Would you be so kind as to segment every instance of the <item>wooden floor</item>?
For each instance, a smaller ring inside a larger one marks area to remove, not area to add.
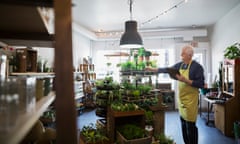
[[[214,127],[214,124],[207,126],[206,123],[205,119],[202,118],[201,119],[199,115],[197,122],[197,126],[199,131],[199,144],[236,144],[236,142],[234,138],[230,138],[223,135],[219,130]],[[182,138],[181,132],[180,121],[179,116],[177,111],[167,111],[165,114],[165,133],[166,135],[171,137],[175,140],[176,144],[184,144]],[[90,124],[88,123],[93,123],[95,124],[97,119],[99,119],[100,118],[95,115],[95,110],[88,110],[90,111],[86,111],[78,117],[78,126],[80,130],[84,125]]]

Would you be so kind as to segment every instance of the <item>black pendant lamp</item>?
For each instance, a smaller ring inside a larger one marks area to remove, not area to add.
[[[131,20],[125,22],[125,31],[121,37],[120,42],[120,47],[125,48],[138,48],[143,47],[143,44],[142,39],[140,35],[137,31],[137,22],[133,20],[132,19],[132,0],[130,0],[130,16]]]

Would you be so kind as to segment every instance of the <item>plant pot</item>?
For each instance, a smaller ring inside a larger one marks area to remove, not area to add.
[[[147,131],[147,136],[148,136],[152,137],[154,133],[154,129],[152,125],[146,125],[145,128],[146,133]]]
[[[150,61],[150,56],[145,56],[145,61],[148,62]]]
[[[138,59],[139,62],[141,62],[145,59],[144,58],[143,56],[139,56]]]

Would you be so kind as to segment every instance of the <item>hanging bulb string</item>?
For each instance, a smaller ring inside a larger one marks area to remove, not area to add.
[[[186,3],[189,1],[187,0],[181,0],[180,2],[169,8],[162,12],[156,16],[146,21],[141,23],[139,26],[140,27],[141,27],[146,24],[150,24],[151,22],[160,18],[160,16],[161,16],[175,9],[176,8],[177,8],[184,3]],[[109,36],[109,35],[113,36],[117,36],[123,32],[99,32],[103,34],[101,35]],[[130,7],[130,20],[132,20],[133,19],[132,14],[132,10],[133,0],[128,0],[128,3]]]
[[[141,27],[142,26],[146,24],[150,23],[155,20],[159,19],[159,17],[169,12],[178,7],[182,4],[186,2],[186,0],[183,0],[181,1],[175,5],[162,12],[158,15],[146,21],[141,23]]]

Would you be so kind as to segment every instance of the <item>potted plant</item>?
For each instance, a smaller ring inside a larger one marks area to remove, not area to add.
[[[141,95],[148,95],[150,91],[152,88],[151,86],[147,85],[138,85],[137,89],[138,87],[139,91],[140,89]]]
[[[150,61],[150,56],[153,54],[149,51],[145,51],[145,61],[148,62]],[[147,64],[148,64],[148,63],[147,62]]]
[[[142,47],[143,48],[139,48],[138,51],[138,59],[139,61],[143,61],[143,57],[145,56],[145,49]]]
[[[231,59],[233,59],[240,58],[240,43],[236,43],[228,47],[224,50],[224,58]]]
[[[145,129],[142,128],[136,125],[132,124],[125,124],[127,125],[123,125],[117,129],[117,142],[119,142],[121,144],[150,144],[152,142],[152,138],[151,137],[146,135],[146,133]]]
[[[99,128],[96,128],[94,124],[92,123],[88,124],[90,125],[83,126],[83,127],[80,133],[80,137],[82,141],[86,144],[108,144],[109,142],[109,138],[105,135],[104,131]]]
[[[139,61],[137,65],[137,70],[144,70],[146,65],[147,64],[143,61]]]
[[[123,103],[119,101],[115,101],[117,102],[113,102],[111,105],[111,109],[114,111],[119,111],[124,112],[133,111],[140,110],[138,106],[139,105],[137,105],[133,103]]]
[[[132,92],[132,96],[133,94],[134,99],[139,100],[140,98],[140,91],[136,89],[137,90],[133,90]]]
[[[126,62],[121,64],[121,69],[122,71],[126,71],[135,70],[136,66],[135,63],[129,60]]]
[[[236,64],[240,64],[240,43],[236,43],[226,48],[224,52],[224,59],[225,57],[224,64],[230,65],[229,64],[231,65]]]
[[[146,125],[152,125],[153,123],[153,112],[149,110],[146,110],[145,113],[145,119]]]

